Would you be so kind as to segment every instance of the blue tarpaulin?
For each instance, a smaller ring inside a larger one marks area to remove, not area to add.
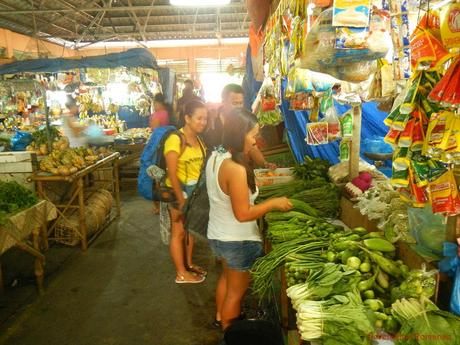
[[[281,110],[284,118],[284,122],[291,149],[295,159],[299,162],[303,162],[305,154],[311,157],[318,157],[329,161],[334,164],[339,163],[339,147],[338,142],[324,145],[312,146],[305,143],[306,131],[306,125],[308,121],[308,112],[304,111],[295,111],[289,110],[289,101],[283,97],[283,101],[281,105]],[[362,127],[361,138],[363,143],[366,139],[381,138],[385,136],[388,130],[383,121],[388,114],[377,109],[377,104],[373,102],[363,103],[362,110]],[[245,106],[249,108],[256,96],[261,84],[255,80],[253,75],[250,51],[248,46],[245,80],[243,84],[245,95]],[[350,107],[334,103],[339,116],[346,112]],[[365,145],[361,145],[361,158],[368,160],[363,155]],[[282,86],[282,93],[284,96],[284,89],[286,82],[285,80]]]
[[[285,125],[292,150],[295,157],[298,162],[303,162],[305,154],[311,157],[317,157],[328,160],[334,164],[339,163],[339,146],[338,142],[322,145],[315,146],[306,144],[305,140],[306,134],[306,125],[308,122],[308,112],[304,111],[295,111],[289,110],[289,101],[284,98],[281,107],[282,113],[285,121]],[[388,114],[377,109],[377,104],[373,102],[369,102],[362,105],[362,116],[361,139],[362,143],[366,139],[371,139],[377,137],[384,137],[389,129],[383,122]],[[339,116],[343,114],[351,107],[334,103],[335,107]],[[363,155],[365,146],[361,144],[361,154],[362,158],[367,159]]]
[[[87,68],[105,68],[128,67],[139,67],[157,69],[158,67],[155,57],[146,49],[142,48],[135,48],[119,53],[113,53],[105,55],[80,58],[62,58],[40,59],[36,59],[14,62],[0,66],[0,74],[13,74],[26,72],[49,73]]]

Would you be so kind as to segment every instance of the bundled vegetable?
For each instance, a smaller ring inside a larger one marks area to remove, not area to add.
[[[324,345],[342,344],[353,345],[360,345],[368,343],[368,337],[374,330],[365,308],[359,296],[356,292],[349,292],[343,295],[337,295],[326,301],[304,301],[297,306],[297,325],[303,340],[310,341],[320,339]]]
[[[292,198],[306,202],[319,212],[319,215],[328,218],[335,218],[339,215],[340,201],[340,190],[335,185],[331,184],[327,184],[322,187],[305,190],[293,195],[292,194]]]
[[[437,306],[426,298],[420,300],[411,298],[398,300],[392,304],[393,314],[400,323],[401,327],[396,337],[396,345],[423,345],[427,344],[446,345],[458,344],[460,337],[460,318],[450,313],[439,310]]]
[[[300,237],[293,240],[284,242],[273,247],[273,250],[266,255],[257,259],[251,271],[253,283],[252,290],[262,299],[267,297],[271,286],[272,286],[273,277],[277,269],[284,264],[287,256],[297,253],[302,253],[304,257],[309,263],[311,268],[316,267],[321,267],[320,263],[325,262],[325,259],[321,257],[321,249],[327,245],[327,242],[319,240],[313,240],[309,238]]]
[[[30,190],[21,185],[14,181],[8,182],[0,181],[0,225],[4,223],[6,217],[19,211],[27,208],[32,206],[38,202],[37,196]]]
[[[391,291],[391,296],[392,302],[402,298],[421,298],[419,297],[431,298],[435,294],[436,282],[435,276],[437,271],[426,271],[426,267],[422,267],[422,269],[418,270],[413,270],[409,272],[407,267],[405,270],[406,278],[399,287],[394,287]]]

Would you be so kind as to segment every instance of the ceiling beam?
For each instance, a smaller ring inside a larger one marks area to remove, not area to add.
[[[144,24],[143,31],[145,35],[147,25],[150,18],[150,17],[152,10],[154,4],[156,0],[152,0],[151,7],[151,9],[149,9],[147,16],[144,22]],[[140,16],[139,18],[141,18]]]
[[[140,35],[145,42],[146,40],[146,39],[144,31],[141,26],[140,22],[137,16],[135,11],[132,10],[133,6],[131,0],[128,0],[128,4],[130,9],[128,13],[130,16],[133,23],[139,32]]]
[[[86,36],[89,31],[96,23],[96,21],[99,25],[105,15],[106,11],[101,11],[103,12],[98,12],[98,13],[93,19],[88,26],[87,25],[82,33],[81,33],[80,37],[78,37],[75,43],[76,45],[80,43],[85,36]],[[110,7],[112,3],[112,0],[109,0],[109,1],[106,7]]]
[[[167,37],[176,37],[177,39],[188,38],[197,38],[201,36],[211,36],[208,38],[215,38],[215,31],[195,31],[194,33],[190,32],[191,33],[172,31],[165,31],[161,32],[151,33],[147,32],[146,35],[147,40],[151,39],[155,39]],[[247,37],[248,35],[247,30],[233,30],[229,31],[222,31],[223,37]],[[133,31],[134,32],[117,33],[117,37],[134,37],[139,36],[139,32]],[[103,39],[115,36],[110,33],[102,33],[100,34],[94,34],[95,39]],[[75,39],[75,35],[71,36],[63,35],[59,37],[62,39],[71,40]]]
[[[73,31],[60,26],[53,23],[51,23],[40,18],[41,17],[36,17],[36,20],[40,22],[41,23],[45,24],[49,27],[51,26],[58,30],[66,32],[73,33]],[[10,18],[10,17],[3,16],[1,17],[17,25],[18,26],[22,26],[29,30],[33,33],[33,28],[26,24],[22,22],[20,22],[15,19]],[[0,1],[0,5],[6,8],[12,8],[12,7]],[[41,31],[43,27],[42,26],[38,28]]]
[[[0,10],[0,14],[4,15],[13,14],[32,14],[34,11],[36,14],[57,13],[55,12],[64,13],[69,12],[74,13],[78,13],[91,16],[87,12],[98,12],[103,9],[100,7],[77,8],[67,3],[66,8],[41,9],[33,10],[22,10],[17,9],[11,10]],[[108,8],[104,8],[105,11],[110,12],[115,12],[138,11],[147,11],[152,9],[152,6],[120,6]],[[173,10],[177,8],[169,5],[154,5],[153,10]],[[245,6],[242,4],[230,4],[225,6],[225,8],[234,8],[245,9]],[[182,12],[188,10],[193,11],[196,9],[192,7],[190,8],[181,8]],[[64,0],[56,0],[62,3],[66,3]]]

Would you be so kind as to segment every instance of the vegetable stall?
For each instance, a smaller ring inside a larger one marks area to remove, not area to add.
[[[430,339],[437,344],[456,344],[460,342],[460,278],[458,261],[460,238],[458,195],[458,106],[456,96],[459,37],[447,23],[459,6],[455,3],[422,7],[400,1],[376,3],[357,1],[344,2],[332,1],[278,1],[267,22],[264,42],[265,78],[253,107],[262,124],[270,125],[284,120],[290,145],[297,162],[289,181],[271,177],[272,184],[267,185],[267,176],[259,175],[260,200],[278,196],[288,196],[295,208],[287,213],[270,212],[261,223],[268,253],[257,261],[252,270],[253,292],[264,303],[277,306],[279,320],[286,331],[289,344],[308,342],[327,344],[365,344],[384,339],[396,344],[428,344]],[[362,16],[348,15],[356,12]]]

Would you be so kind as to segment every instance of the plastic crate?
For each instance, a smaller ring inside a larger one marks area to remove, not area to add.
[[[266,169],[255,169],[256,182],[258,186],[263,186],[289,182],[295,179],[293,175],[293,168],[278,168],[274,170]]]

